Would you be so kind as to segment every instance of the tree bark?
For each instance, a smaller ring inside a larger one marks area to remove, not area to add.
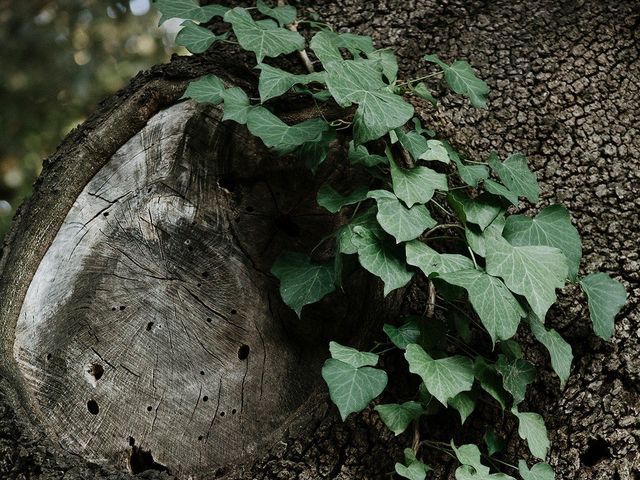
[[[279,249],[311,246],[334,222],[313,210],[314,186],[332,174],[338,159],[314,180],[294,165],[280,163],[240,130],[220,124],[217,110],[177,102],[188,80],[211,71],[247,89],[255,89],[253,73],[239,66],[244,62],[220,63],[213,54],[178,60],[139,76],[121,93],[106,102],[86,124],[70,135],[46,164],[32,199],[20,210],[0,260],[0,330],[2,337],[0,408],[0,472],[8,478],[129,478],[122,470],[128,461],[135,472],[153,466],[146,478],[207,474],[209,478],[385,479],[411,440],[409,433],[393,439],[370,409],[341,424],[318,383],[325,338],[336,332],[301,331],[301,325],[318,325],[325,312],[322,305],[300,324],[283,309],[265,314],[278,303],[273,281],[264,274]],[[302,3],[339,28],[374,36],[380,46],[391,46],[400,53],[403,78],[427,72],[420,56],[434,52],[447,59],[468,58],[492,87],[489,111],[476,111],[448,95],[437,109],[418,106],[425,123],[472,158],[483,159],[489,151],[522,151],[532,160],[543,189],[543,204],[559,200],[568,206],[584,239],[584,271],[602,269],[622,278],[631,294],[610,344],[596,339],[589,328],[586,306],[573,289],[566,291],[547,321],[571,342],[575,357],[573,375],[562,393],[542,349],[522,337],[528,354],[541,368],[525,409],[543,413],[553,441],[551,461],[561,479],[631,479],[640,476],[638,360],[638,191],[640,54],[638,50],[640,10],[635,1],[535,2],[323,1]],[[483,409],[472,416],[470,431],[457,433],[455,441],[480,440],[488,420],[509,438],[507,462],[525,455],[512,422]],[[351,288],[361,294],[330,299],[342,305],[341,319],[362,311],[367,281],[355,277]],[[460,429],[453,415],[423,426],[423,434],[437,437]],[[91,441],[96,418],[113,411],[113,436]],[[447,459],[427,450],[423,457],[437,469],[433,478],[449,478],[453,470]],[[426,300],[418,287],[407,290],[403,310],[423,311]],[[258,401],[263,374],[278,393],[265,410]],[[72,265],[58,258],[76,244],[83,263]],[[192,334],[177,338],[180,322],[169,323],[174,306]],[[301,207],[286,187],[293,182],[308,190]],[[175,338],[176,360],[158,359],[150,344],[170,351]],[[205,285],[218,272],[223,287],[211,297]],[[172,372],[179,372],[178,389],[163,397]],[[96,334],[115,349],[108,355],[93,345]],[[163,416],[165,406],[186,420],[177,426]],[[47,282],[50,268],[66,269],[60,282]],[[203,348],[218,335],[226,339],[214,353]],[[306,218],[311,237],[292,235]],[[168,155],[150,152],[160,139],[167,144]],[[91,237],[93,224],[104,231],[105,242]],[[62,306],[62,313],[46,317],[37,313]],[[178,206],[172,210],[163,201],[174,194]],[[312,338],[299,353],[292,344]],[[274,207],[272,199],[278,192],[286,201]],[[59,404],[65,404],[66,417],[55,416]],[[380,321],[385,315],[364,314],[370,321]],[[238,304],[238,290],[252,299]],[[241,351],[242,346],[250,345],[248,360]],[[315,391],[308,399],[301,398],[301,391]],[[398,368],[392,357],[385,368]],[[263,417],[276,425],[258,424]]]

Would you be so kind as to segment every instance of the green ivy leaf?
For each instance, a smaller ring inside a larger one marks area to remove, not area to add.
[[[207,22],[215,16],[223,17],[230,8],[219,5],[211,5],[201,8],[197,0],[155,0],[154,5],[161,14],[160,24],[171,18],[189,19],[199,22]]]
[[[512,396],[514,400],[514,406],[520,403],[524,400],[527,386],[532,383],[535,377],[535,369],[531,363],[523,359],[519,359],[509,360],[505,355],[500,355],[495,365],[497,370],[503,378],[503,386]]]
[[[489,364],[483,357],[476,357],[474,364],[474,374],[481,387],[495,399],[504,411],[508,402],[508,394],[502,384],[501,378],[494,365]]]
[[[383,329],[391,341],[396,347],[405,350],[408,344],[414,343],[418,343],[421,335],[421,329],[417,319],[410,319],[398,327],[388,324],[384,324]]]
[[[557,331],[552,329],[548,331],[545,329],[543,324],[533,313],[529,313],[528,319],[531,330],[537,340],[545,346],[550,355],[552,367],[560,379],[562,389],[569,377],[573,358],[571,346],[563,339]]]
[[[473,382],[473,365],[470,359],[462,356],[455,356],[434,360],[418,344],[411,344],[406,347],[405,357],[409,365],[410,372],[420,376],[429,392],[441,403],[446,406],[449,400],[462,392],[471,390]]]
[[[356,227],[362,227],[366,230],[373,232],[377,230],[382,231],[378,224],[375,217],[376,213],[375,207],[372,207],[367,210],[356,215],[350,222],[339,229],[336,235],[337,246],[340,253],[347,254],[354,254],[359,252],[356,243],[359,239],[359,235],[354,232]]]
[[[382,404],[375,407],[385,425],[393,432],[395,436],[403,433],[412,421],[418,418],[424,413],[424,409],[420,403],[413,401],[409,401],[401,404]]]
[[[276,57],[282,54],[286,54],[304,49],[305,45],[304,39],[299,33],[282,28],[271,28],[263,23],[255,22],[245,8],[236,7],[225,14],[224,20],[232,25],[233,30],[240,45],[244,49],[256,53],[257,63],[262,63],[264,57]]]
[[[401,256],[401,250],[376,234],[374,230],[360,226],[356,226],[352,228],[355,235],[351,240],[357,248],[359,261],[366,270],[382,279],[384,283],[384,296],[388,295],[392,290],[403,287],[411,280],[413,273],[408,271],[405,263]]]
[[[399,167],[394,161],[390,161],[393,190],[397,197],[404,201],[406,205],[410,208],[417,204],[425,204],[430,201],[434,194],[435,190],[446,191],[448,190],[447,176],[426,167],[418,166],[411,169],[404,169]]]
[[[320,137],[312,141],[306,142],[297,150],[298,157],[302,159],[307,167],[314,173],[325,160],[329,152],[331,143],[335,141],[337,137],[336,131],[330,128],[322,133]]]
[[[526,314],[516,299],[505,286],[502,281],[479,270],[467,269],[448,273],[443,273],[438,277],[450,284],[464,288],[468,293],[469,299],[473,307],[490,336],[493,343],[513,337],[517,331],[520,321]]]
[[[487,447],[488,455],[491,456],[497,453],[504,451],[506,447],[506,443],[504,439],[497,435],[497,433],[493,429],[489,429],[485,434],[483,439]]]
[[[489,176],[489,170],[486,166],[482,165],[467,165],[463,164],[459,158],[454,158],[454,161],[461,179],[468,185],[473,187],[477,187],[479,182],[488,178]]]
[[[268,110],[262,107],[254,107],[249,112],[247,119],[247,126],[250,132],[261,139],[267,147],[272,147],[283,153],[288,153],[294,150],[296,147],[305,143],[319,140],[324,132],[328,131],[328,124],[321,119],[317,118],[312,119],[290,126],[286,124]]]
[[[489,163],[491,167],[498,175],[507,188],[515,194],[526,198],[536,204],[539,200],[539,195],[540,191],[535,174],[529,170],[525,156],[519,153],[515,153],[510,155],[504,162],[500,162],[499,158],[493,153],[489,158]]]
[[[280,281],[280,293],[283,300],[299,317],[304,306],[318,301],[335,290],[335,274],[333,265],[319,265],[311,263],[310,258],[303,254],[287,252],[278,257],[270,272]]]
[[[255,67],[261,70],[259,78],[259,83],[258,88],[262,104],[270,99],[283,95],[295,85],[299,84],[304,85],[314,82],[324,83],[324,72],[314,73],[303,75],[299,75],[293,74],[263,63]]]
[[[349,33],[340,33],[339,36],[342,47],[347,49],[354,58],[358,57],[360,53],[367,54],[374,52],[373,40],[368,36],[360,35]]]
[[[501,277],[511,291],[525,297],[534,312],[540,319],[544,319],[548,309],[556,300],[555,288],[563,288],[568,272],[566,258],[558,248],[543,246],[530,246],[514,247],[502,238],[492,237],[487,239],[486,265],[487,273],[493,276]]]
[[[322,30],[313,36],[310,42],[310,47],[316,56],[325,67],[332,62],[338,62],[343,60],[340,50],[343,44],[338,33],[327,30]]]
[[[323,184],[320,188],[317,194],[317,203],[322,207],[332,213],[337,213],[342,207],[360,202],[367,198],[368,188],[366,187],[358,187],[353,192],[348,195],[344,196],[339,193],[327,184]]]
[[[380,225],[386,232],[395,237],[398,243],[415,239],[427,229],[435,226],[437,222],[432,218],[427,208],[423,205],[417,205],[410,208],[405,207],[394,194],[385,190],[375,190],[369,192],[367,196],[376,200],[378,209],[378,212],[376,217]]]
[[[569,212],[563,205],[551,205],[540,212],[536,217],[532,218],[522,215],[515,215],[507,218],[502,235],[514,246],[547,246],[559,248],[568,260],[569,276],[575,282],[582,254],[582,250],[580,236],[576,228],[572,225]]]
[[[481,453],[479,449],[476,445],[472,444],[461,445],[460,447],[456,447],[452,439],[451,446],[454,453],[459,462],[463,465],[467,465],[472,467],[479,473],[489,473],[489,468],[481,463]]]
[[[416,162],[429,148],[425,137],[415,131],[405,132],[400,128],[394,130],[394,131],[401,145],[410,155]]]
[[[428,472],[433,470],[432,468],[417,460],[414,451],[407,447],[404,451],[406,466],[400,463],[395,463],[395,470],[397,474],[404,478],[411,480],[425,480]]]
[[[434,105],[437,105],[437,99],[434,98],[432,92],[428,88],[424,82],[420,82],[412,87],[412,92],[416,95],[428,101]]]
[[[424,243],[418,240],[407,242],[405,248],[406,250],[407,264],[418,267],[428,278],[434,274],[443,274],[465,270],[474,268],[473,262],[467,257],[457,254],[441,254],[434,250]]]
[[[195,81],[190,82],[182,98],[186,99],[191,98],[197,102],[204,103],[218,104],[222,101],[222,97],[225,87],[221,79],[214,75],[208,75]]]
[[[222,35],[218,36],[213,33],[209,30],[196,24],[192,20],[188,20],[182,23],[183,28],[178,33],[175,40],[176,45],[183,46],[192,53],[201,53],[206,51],[215,41],[225,39],[229,36],[226,33]]]
[[[463,424],[469,416],[475,409],[475,400],[470,392],[462,392],[457,395],[448,401],[449,406],[453,408],[458,411],[461,420],[461,424]]]
[[[422,160],[431,161],[439,161],[447,164],[450,163],[450,158],[447,150],[443,141],[437,140],[427,140],[427,150],[418,157]]]
[[[348,157],[352,165],[361,164],[367,167],[373,167],[377,165],[383,165],[388,163],[388,160],[384,156],[370,154],[364,145],[360,145],[356,147],[352,140],[349,144],[349,148]]]
[[[477,254],[483,257],[486,257],[486,239],[490,237],[501,237],[506,219],[503,210],[485,229],[484,231],[480,231],[479,227],[469,224],[465,225],[465,237],[470,248]]]
[[[627,294],[623,285],[619,282],[613,279],[607,274],[600,272],[588,276],[581,279],[579,283],[587,296],[590,315],[595,333],[604,340],[610,339],[614,331],[614,319],[626,302]]]
[[[465,61],[456,61],[450,66],[443,62],[435,55],[428,55],[423,58],[430,62],[437,64],[443,71],[445,80],[453,91],[468,98],[473,106],[479,108],[486,108],[486,97],[489,92],[489,88],[485,82],[476,77],[471,66]]]
[[[518,432],[520,437],[527,442],[530,452],[537,458],[544,460],[550,447],[547,431],[543,419],[539,414],[528,412],[521,412],[514,406],[511,411],[518,419],[519,423]]]
[[[448,202],[460,220],[465,223],[468,222],[478,225],[481,230],[485,230],[496,218],[503,210],[501,203],[494,197],[487,194],[483,194],[473,199],[466,194],[460,191],[453,191],[448,194],[447,198]]]
[[[295,7],[288,5],[279,6],[272,8],[267,5],[261,0],[257,0],[256,5],[259,12],[274,19],[282,26],[288,25],[294,23],[296,18],[297,12]]]
[[[545,463],[539,463],[535,465],[529,470],[525,461],[523,460],[519,460],[518,467],[519,472],[523,479],[524,480],[555,480],[555,475],[553,470],[551,466]]]
[[[379,359],[379,355],[369,352],[361,352],[351,347],[344,346],[332,340],[329,345],[330,352],[332,357],[333,358],[357,368],[365,366],[373,366],[377,365]]]
[[[389,84],[394,83],[397,77],[398,69],[397,58],[391,49],[380,49],[367,52],[366,54],[368,59],[375,61],[379,64],[383,74]]]
[[[248,115],[252,107],[250,104],[249,98],[241,88],[237,87],[233,87],[223,91],[222,97],[224,101],[223,116],[223,120],[233,120],[240,124],[246,124],[248,119]]]
[[[388,379],[385,371],[367,366],[358,368],[336,359],[332,358],[326,361],[322,369],[322,376],[328,386],[331,400],[338,407],[343,422],[349,414],[363,410],[374,399],[381,394],[386,386]]]
[[[519,197],[505,186],[497,182],[490,179],[485,179],[484,184],[485,190],[490,193],[495,195],[500,196],[506,199],[515,206],[518,206],[519,202]]]

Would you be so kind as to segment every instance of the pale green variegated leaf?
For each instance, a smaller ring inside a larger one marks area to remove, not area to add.
[[[257,0],[256,5],[259,12],[274,19],[282,26],[294,23],[295,21],[297,12],[295,7],[288,5],[277,6],[272,8],[267,5],[261,0]]]
[[[547,331],[542,323],[532,312],[528,317],[529,324],[532,332],[537,340],[545,346],[550,355],[552,367],[560,379],[561,385],[563,389],[569,377],[573,356],[571,347],[560,335],[557,331],[552,329]]]
[[[449,406],[457,410],[460,416],[461,420],[461,424],[463,424],[469,416],[475,409],[475,400],[470,392],[462,392],[457,395],[448,401]]]
[[[424,243],[418,240],[407,242],[405,247],[406,251],[407,263],[417,267],[428,277],[434,274],[444,274],[461,270],[473,269],[474,267],[472,260],[462,255],[456,254],[441,254],[434,250]]]
[[[262,63],[263,57],[276,57],[282,54],[285,54],[304,49],[305,43],[304,39],[299,33],[282,28],[271,28],[261,23],[254,21],[246,9],[237,7],[225,13],[224,20],[232,25],[233,30],[240,45],[243,49],[254,52],[256,55],[258,63]]]
[[[446,282],[463,288],[468,292],[469,300],[484,326],[494,342],[508,339],[514,336],[518,328],[520,321],[526,314],[514,296],[505,286],[502,281],[476,269],[468,269],[442,274],[438,277]]]
[[[352,165],[361,164],[367,167],[373,167],[377,165],[383,165],[388,163],[388,160],[382,156],[369,153],[367,149],[363,144],[356,147],[352,140],[349,144],[349,148],[348,157]]]
[[[545,459],[550,446],[547,431],[542,416],[536,413],[528,412],[519,412],[517,407],[513,407],[512,412],[518,419],[519,423],[518,430],[519,435],[522,439],[527,441],[529,449],[533,456],[542,460]]]
[[[490,193],[495,195],[500,196],[506,199],[515,206],[518,206],[519,201],[519,197],[505,186],[491,179],[488,178],[483,181],[485,190]]]
[[[450,163],[450,158],[447,149],[443,141],[437,140],[427,140],[427,150],[420,155],[419,159],[429,161],[439,161],[445,163]]]
[[[276,259],[271,271],[280,282],[280,293],[283,300],[299,317],[304,306],[318,301],[335,290],[335,274],[333,265],[320,265],[312,263],[309,257],[298,253],[286,252]]]
[[[260,64],[256,67],[261,70],[259,78],[258,88],[261,100],[263,103],[272,98],[278,97],[290,90],[293,86],[298,84],[305,85],[314,82],[324,83],[324,72],[314,73],[303,75],[299,75],[293,74],[266,64]]]
[[[545,463],[539,463],[535,465],[530,469],[527,466],[526,462],[523,460],[519,460],[518,467],[519,472],[523,480],[555,480],[555,475],[553,470],[551,466]]]
[[[447,196],[448,202],[458,217],[463,222],[469,222],[478,225],[482,231],[489,226],[504,209],[502,205],[496,198],[488,194],[484,194],[472,199],[466,194],[460,191],[452,191]]]
[[[297,150],[298,156],[313,173],[315,173],[319,167],[325,160],[329,152],[331,143],[335,141],[337,137],[335,129],[331,128],[322,133],[320,137],[312,141],[306,142]]]
[[[426,138],[416,131],[411,131],[405,132],[400,128],[393,130],[403,148],[408,152],[413,159],[417,161],[429,148],[427,142]]]
[[[493,153],[489,158],[489,163],[491,167],[498,175],[504,184],[510,191],[519,196],[523,196],[533,203],[539,202],[539,195],[540,191],[535,174],[528,167],[526,158],[521,153],[516,153],[510,155],[504,162],[500,162],[499,158]]]
[[[489,169],[484,165],[469,165],[465,164],[458,158],[454,158],[454,161],[461,179],[468,185],[473,187],[477,187],[478,183],[483,180],[487,179],[489,176]]]
[[[262,107],[254,107],[249,112],[247,119],[247,126],[250,132],[261,139],[266,146],[274,148],[282,153],[289,153],[298,146],[308,142],[319,140],[322,134],[328,130],[328,124],[320,118],[315,118],[290,126],[286,124],[268,110]]]
[[[412,92],[416,95],[428,101],[434,105],[437,105],[437,100],[424,82],[420,82],[412,87]]]
[[[531,363],[521,358],[512,360],[503,355],[499,355],[498,360],[495,365],[503,380],[503,386],[512,396],[514,400],[514,406],[520,403],[524,400],[527,386],[532,383],[535,377],[535,369]]]
[[[374,399],[382,393],[388,382],[387,374],[382,370],[366,366],[358,368],[338,360],[331,358],[326,361],[322,369],[322,376],[328,386],[331,400],[338,407],[342,419],[345,420],[349,414],[363,410]]]
[[[395,346],[401,349],[406,349],[407,344],[418,343],[422,332],[419,324],[416,319],[410,319],[398,327],[388,324],[383,325],[384,331]]]
[[[394,161],[390,161],[392,182],[395,195],[403,201],[409,208],[417,204],[425,204],[431,200],[435,190],[446,191],[448,190],[447,176],[426,167],[418,166],[411,169],[405,169],[398,166]]]
[[[232,120],[242,124],[246,124],[249,112],[252,108],[248,97],[242,89],[237,86],[224,90],[222,95],[224,103],[223,116],[223,120]]]
[[[384,423],[396,436],[404,432],[410,423],[421,416],[425,412],[422,406],[419,402],[411,401],[400,404],[382,404],[375,407],[375,409],[379,414]]]
[[[398,69],[397,58],[391,49],[379,49],[381,50],[376,50],[366,53],[368,59],[376,61],[379,64],[383,74],[390,85],[396,80]]]
[[[198,0],[156,0],[153,4],[162,15],[160,24],[171,18],[189,19],[199,22],[207,22],[215,16],[223,17],[230,8],[219,5],[211,5],[204,7],[200,6]]]
[[[555,290],[564,286],[568,271],[566,258],[558,248],[543,246],[530,246],[514,247],[502,238],[496,237],[486,238],[486,270],[490,275],[502,278],[509,289],[513,292],[525,297],[534,312],[540,319],[544,319],[548,309],[556,300]]]
[[[490,364],[483,357],[477,357],[474,363],[474,374],[481,387],[495,399],[504,411],[508,402],[508,395],[502,384],[502,380],[494,365]]]
[[[561,205],[551,205],[543,210],[532,219],[523,215],[515,215],[507,218],[503,232],[503,236],[514,246],[530,246],[543,245],[559,248],[568,259],[569,275],[572,280],[576,278],[582,254],[582,250],[580,236],[576,228],[572,225],[570,215],[567,209]]]
[[[498,436],[494,429],[489,429],[485,434],[483,438],[487,449],[488,455],[491,456],[497,453],[504,451],[506,447],[506,441],[502,437]]]
[[[385,296],[393,290],[403,287],[411,280],[413,273],[408,271],[404,260],[402,257],[402,249],[394,245],[387,239],[377,235],[375,229],[366,228],[362,226],[354,226],[352,230],[355,235],[351,237],[351,242],[356,246],[358,254],[359,261],[363,268],[382,279],[384,283],[384,294]]]
[[[190,82],[182,98],[190,98],[201,103],[208,103],[217,104],[222,102],[222,97],[225,87],[221,79],[214,75],[208,75],[195,81]]]
[[[476,77],[471,66],[465,61],[455,61],[452,65],[448,65],[440,60],[436,55],[428,55],[423,58],[428,61],[437,64],[443,71],[445,80],[453,91],[468,98],[473,106],[480,108],[486,108],[486,97],[489,92],[489,88],[485,82]]]
[[[462,356],[454,356],[435,360],[426,353],[423,348],[416,344],[411,344],[406,347],[405,357],[409,365],[410,372],[419,375],[423,381],[429,393],[446,406],[449,400],[462,392],[471,390],[474,378],[473,371],[473,365],[470,359]]]
[[[362,352],[350,347],[345,346],[333,341],[329,343],[329,347],[332,358],[348,364],[356,368],[359,368],[365,366],[374,366],[378,363],[379,357],[378,355],[370,352]]]
[[[349,194],[344,196],[339,193],[327,184],[323,184],[320,188],[317,194],[317,203],[322,207],[332,213],[337,213],[342,207],[360,202],[367,198],[368,188],[366,187],[359,187]]]
[[[182,28],[178,33],[175,40],[176,45],[183,46],[192,53],[201,53],[206,51],[215,41],[225,39],[229,35],[225,34],[218,36],[213,33],[209,30],[196,24],[189,20],[182,23]]]
[[[409,480],[425,480],[428,472],[433,470],[432,468],[418,460],[412,449],[408,448],[404,449],[405,462],[406,466],[400,463],[395,463],[395,470],[398,475]]]
[[[402,204],[398,198],[391,192],[384,190],[375,190],[369,192],[367,196],[376,200],[378,209],[376,217],[380,225],[384,230],[395,238],[398,243],[415,239],[427,229],[436,225],[436,221],[431,216],[425,205],[418,205],[408,208]]]
[[[581,279],[579,283],[587,296],[590,315],[595,333],[606,341],[613,335],[615,318],[625,304],[627,298],[627,294],[623,285],[619,282],[613,279],[607,274],[600,272],[588,276]]]
[[[379,226],[375,217],[377,212],[375,207],[372,207],[367,210],[356,215],[351,221],[351,222],[341,227],[336,234],[336,240],[339,253],[348,254],[353,254],[358,253],[358,248],[356,245],[359,235],[354,232],[355,227],[363,227],[367,230],[374,232],[378,229],[383,234],[382,230]]]

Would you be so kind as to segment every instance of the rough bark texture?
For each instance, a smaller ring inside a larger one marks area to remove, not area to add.
[[[476,111],[449,95],[436,110],[425,108],[421,112],[427,124],[453,140],[454,145],[473,158],[483,158],[491,149],[503,153],[519,150],[532,159],[543,188],[543,204],[558,200],[568,205],[584,238],[584,271],[605,270],[625,281],[631,299],[619,318],[614,339],[608,344],[596,339],[590,329],[585,305],[576,291],[567,290],[547,320],[571,342],[575,357],[573,376],[561,393],[542,349],[530,344],[527,352],[542,368],[525,408],[543,413],[553,441],[551,460],[560,479],[640,479],[640,405],[638,348],[640,339],[638,236],[640,180],[638,171],[640,107],[640,8],[635,1],[532,2],[328,1],[313,2],[312,8],[327,20],[344,29],[373,35],[380,45],[393,46],[402,55],[402,76],[410,77],[427,71],[420,56],[436,52],[444,59],[468,58],[492,87],[489,111]],[[393,440],[370,410],[341,423],[322,395],[317,400],[323,413],[300,431],[292,431],[265,457],[246,469],[220,469],[212,478],[304,479],[323,478],[350,479],[384,479],[410,439],[407,434]],[[0,401],[0,473],[9,478],[26,478],[40,474],[42,478],[128,478],[124,475],[62,453],[41,436],[33,436],[3,397]],[[111,100],[91,122],[63,145],[57,164],[91,129],[150,80],[170,79],[152,96],[160,101],[153,109],[172,102],[166,84],[179,91],[183,79],[205,72],[204,61],[181,61],[142,77],[118,99]],[[12,275],[33,275],[37,263],[30,265],[30,248],[52,241],[55,230],[25,240],[26,249],[16,239],[2,260],[23,254],[25,269]],[[108,158],[151,117],[150,113],[123,123],[125,131],[98,153]],[[522,452],[512,422],[506,421],[499,428],[511,438],[507,459],[512,461]],[[445,460],[426,450],[426,459],[437,467],[434,478],[449,478],[452,470]],[[73,175],[60,166],[48,168],[52,175],[43,177],[39,192],[56,186],[56,175]],[[453,417],[437,419],[424,435],[458,428]],[[471,430],[487,418],[496,421],[491,412],[481,412],[471,419]],[[17,308],[6,295],[0,285],[0,309]],[[72,200],[78,196],[84,185],[75,191],[59,193]],[[420,296],[414,297],[406,308],[419,308]],[[150,477],[166,477],[167,473],[147,472]]]

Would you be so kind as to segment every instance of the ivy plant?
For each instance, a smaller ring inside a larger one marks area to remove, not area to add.
[[[297,20],[296,8],[285,4],[269,5],[259,0],[255,8],[230,8],[219,5],[200,6],[196,0],[156,0],[162,21],[174,17],[185,20],[176,41],[192,53],[202,52],[218,42],[233,42],[256,56],[259,99],[211,74],[190,83],[183,98],[221,106],[226,120],[242,124],[267,147],[282,155],[295,155],[315,173],[339,138],[349,146],[344,162],[369,174],[369,182],[341,192],[331,185],[322,185],[317,194],[318,206],[351,219],[331,236],[335,258],[321,263],[309,252],[284,252],[271,269],[279,281],[282,300],[300,317],[306,307],[341,287],[342,257],[355,256],[361,267],[380,279],[385,295],[421,278],[428,291],[426,313],[383,326],[388,343],[378,344],[382,352],[365,352],[333,342],[321,373],[342,419],[369,406],[386,388],[389,377],[380,366],[380,357],[393,349],[402,350],[409,371],[421,381],[414,395],[399,402],[374,406],[381,419],[396,436],[441,409],[454,409],[464,424],[483,392],[517,422],[519,436],[526,442],[535,464],[530,468],[524,459],[514,466],[492,458],[504,448],[504,441],[487,427],[485,446],[444,444],[427,440],[415,442],[395,468],[398,476],[413,480],[424,480],[431,470],[422,447],[446,450],[461,463],[455,473],[456,480],[513,479],[511,475],[497,470],[498,465],[525,480],[551,480],[555,475],[546,461],[550,444],[542,416],[521,409],[528,387],[535,378],[535,366],[524,357],[515,335],[529,332],[547,349],[562,388],[567,382],[572,364],[572,349],[559,333],[544,324],[558,291],[568,284],[578,285],[586,295],[595,333],[606,341],[614,334],[614,319],[627,299],[624,287],[605,273],[580,274],[581,240],[567,209],[561,205],[546,206],[535,217],[510,213],[526,201],[534,204],[540,200],[540,189],[523,153],[513,153],[503,160],[490,151],[484,161],[467,158],[417,119],[411,97],[437,105],[433,82],[441,81],[478,108],[487,108],[489,89],[465,60],[448,63],[434,54],[423,57],[429,73],[417,79],[399,80],[397,59],[391,49],[377,49],[370,37],[338,32],[314,19]],[[289,125],[271,109],[278,98],[291,92],[310,96],[316,104],[331,104],[343,111],[339,119],[329,122],[322,115]],[[267,61],[286,54],[298,54],[308,71],[304,74],[285,71]],[[214,35],[204,24],[215,18],[228,26],[226,33]]]

